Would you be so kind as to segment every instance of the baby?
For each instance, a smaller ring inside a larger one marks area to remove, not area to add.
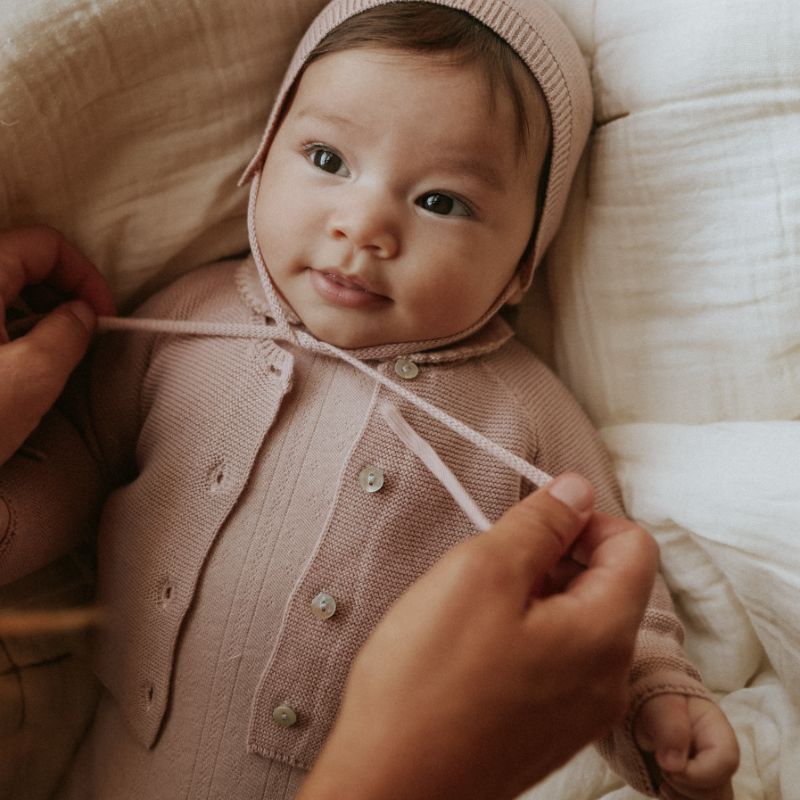
[[[252,253],[238,265],[227,262],[196,271],[153,298],[138,313],[149,332],[107,334],[63,411],[46,419],[27,451],[0,473],[0,490],[13,509],[13,545],[0,557],[0,579],[37,567],[71,544],[99,510],[98,596],[113,618],[96,642],[95,666],[105,691],[61,798],[292,797],[331,727],[351,659],[391,602],[451,546],[495,518],[549,474],[575,469],[592,479],[602,511],[622,512],[604,448],[572,398],[540,362],[517,342],[497,311],[521,297],[558,224],[591,119],[590,86],[579,51],[561,22],[540,0],[448,0],[444,3],[334,0],[311,26],[295,55],[258,152],[245,175],[253,179],[249,217]],[[734,734],[680,650],[681,632],[663,583],[658,582],[645,617],[631,677],[629,715],[598,748],[636,789],[670,798],[728,798],[737,756]],[[464,614],[478,613],[466,596]]]

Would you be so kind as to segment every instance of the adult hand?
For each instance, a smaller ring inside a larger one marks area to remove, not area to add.
[[[592,513],[593,493],[585,479],[569,473],[516,505],[491,530],[455,547],[393,605],[354,661],[336,725],[297,799],[404,800],[460,798],[500,800],[513,797],[554,770],[585,745],[603,735],[625,715],[627,682],[636,635],[654,580],[658,552],[653,540],[630,521]],[[570,552],[588,567],[578,570],[568,556]]]
[[[50,228],[38,226],[0,232],[0,465],[12,455],[34,428],[62,390],[69,374],[85,353],[95,326],[95,314],[114,314],[114,304],[105,282],[94,266],[56,231]],[[8,306],[25,294],[34,312],[50,311],[32,330],[20,338],[10,342],[6,327]]]

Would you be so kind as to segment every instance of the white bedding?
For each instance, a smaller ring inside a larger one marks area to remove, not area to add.
[[[687,628],[687,647],[733,720],[743,751],[736,800],[800,800],[800,215],[800,6],[796,0],[550,0],[576,33],[592,71],[597,127],[575,188],[564,227],[548,257],[547,278],[522,314],[519,329],[539,351],[550,351],[556,366],[602,431],[616,460],[628,510],[659,538],[664,570]],[[323,0],[279,0],[164,4],[141,0],[31,0],[0,5],[0,226],[36,220],[49,222],[67,231],[105,269],[122,303],[146,293],[187,269],[245,248],[245,193],[234,188],[239,169],[247,161],[292,46]],[[531,795],[539,800],[618,800],[635,797],[587,750]],[[549,306],[552,318],[533,317]]]

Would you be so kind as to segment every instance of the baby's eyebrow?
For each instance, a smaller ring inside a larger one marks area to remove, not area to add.
[[[461,157],[457,155],[450,155],[440,160],[439,165],[444,169],[462,176],[474,177],[491,189],[498,192],[505,192],[506,186],[500,173],[489,160],[482,158]]]
[[[350,118],[332,111],[323,111],[311,108],[301,108],[297,113],[297,119],[311,119],[337,125],[341,125],[352,128],[358,127],[358,123]]]

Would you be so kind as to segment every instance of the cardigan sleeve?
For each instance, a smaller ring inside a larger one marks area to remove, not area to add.
[[[629,684],[629,707],[623,722],[597,743],[597,748],[613,770],[639,791],[655,797],[661,777],[653,759],[644,755],[636,745],[633,733],[636,717],[644,702],[657,695],[671,693],[714,700],[702,683],[698,671],[688,660],[683,650],[683,628],[675,613],[667,587],[658,575],[638,634]],[[611,460],[599,435],[577,402],[560,382],[542,364],[535,380],[537,400],[533,405],[532,421],[536,445],[535,464],[553,476],[568,471],[577,471],[590,480],[595,488],[597,509],[609,514],[625,515]]]

